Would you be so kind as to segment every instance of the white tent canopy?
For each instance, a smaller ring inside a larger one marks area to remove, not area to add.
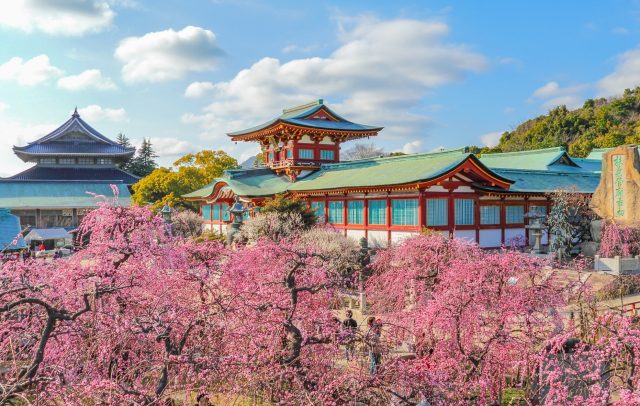
[[[56,240],[61,239],[71,239],[72,235],[64,228],[48,228],[46,229],[32,229],[24,238],[25,241],[29,243],[32,241]]]

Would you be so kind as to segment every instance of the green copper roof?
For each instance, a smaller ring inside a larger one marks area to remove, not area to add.
[[[592,149],[588,156],[585,158],[589,159],[602,160],[603,156],[603,154],[613,149],[614,148],[595,148],[597,149]]]
[[[580,168],[567,153],[563,147],[552,148],[524,151],[500,153],[481,154],[480,161],[490,168],[495,169],[515,169],[538,170],[554,170],[565,171],[580,170]]]
[[[579,173],[564,173],[549,171],[515,170],[496,170],[495,172],[516,182],[508,189],[513,192],[534,192],[543,193],[552,192],[558,189],[573,190],[584,193],[593,193],[599,184],[600,178],[600,174],[587,172]]]
[[[28,182],[14,181],[0,181],[0,207],[15,209],[53,208],[57,209],[70,208],[95,208],[100,200],[86,192],[113,198],[113,192],[109,183],[73,182],[42,182],[32,181]],[[126,185],[122,184],[117,184],[119,195],[118,201],[120,205],[127,206],[131,204],[130,194]]]
[[[304,127],[317,128],[321,128],[331,130],[358,131],[382,130],[382,127],[372,126],[354,123],[343,118],[325,105],[322,99],[318,99],[317,101],[288,109],[284,109],[281,115],[269,121],[247,129],[226,134],[231,137],[247,134],[267,128],[278,122],[282,122]],[[322,108],[339,121],[317,119],[307,119],[312,115]]]
[[[340,163],[322,165],[320,170],[306,177],[299,180],[288,189],[294,191],[324,190],[351,187],[365,187],[403,184],[435,178],[455,168],[469,158],[474,156],[461,149],[442,152],[418,154],[351,161]]]
[[[246,170],[237,170],[227,171],[224,177],[218,179],[201,189],[183,196],[187,198],[205,198],[211,196],[217,182],[225,182],[235,194],[248,197],[268,196],[287,191],[306,191],[399,185],[434,179],[456,168],[470,158],[493,175],[512,184],[509,190],[515,192],[529,192],[546,193],[561,188],[593,193],[600,180],[598,161],[585,159],[573,161],[561,147],[553,149],[530,151],[516,153],[496,154],[488,159],[484,156],[480,159],[462,149],[440,152],[358,160],[339,163],[322,165],[319,170],[306,176],[300,176],[295,183],[289,182],[287,177],[277,175],[267,168]],[[512,166],[513,168],[492,167],[492,165]]]
[[[223,177],[215,179],[211,183],[200,189],[182,196],[185,198],[205,198],[211,196],[217,183],[222,182],[227,183],[234,193],[241,196],[254,197],[268,196],[284,192],[291,184],[287,177],[277,175],[269,169],[263,168],[258,169],[238,170],[228,170]]]

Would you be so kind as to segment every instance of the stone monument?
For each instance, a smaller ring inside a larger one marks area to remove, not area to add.
[[[637,145],[624,145],[615,148],[603,155],[602,164],[602,171],[599,185],[592,197],[590,204],[591,209],[602,219],[613,221],[622,225],[640,225],[640,158]]]
[[[234,204],[228,209],[229,214],[231,215],[232,221],[227,230],[227,244],[231,246],[240,230],[243,223],[243,214],[249,210],[242,204],[239,196],[236,196]]]

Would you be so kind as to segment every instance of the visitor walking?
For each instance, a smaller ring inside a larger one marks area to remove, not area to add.
[[[365,341],[369,349],[369,360],[370,362],[369,371],[372,375],[376,373],[381,362],[381,345],[380,341],[381,337],[381,322],[374,317],[371,317],[367,320],[368,330],[365,336]]]
[[[355,341],[358,324],[353,318],[353,314],[351,310],[347,310],[345,314],[347,318],[342,322],[343,328],[343,338],[345,345],[345,357],[347,361],[355,357]]]
[[[38,246],[38,251],[45,251],[46,249],[44,242],[40,242],[42,243]]]

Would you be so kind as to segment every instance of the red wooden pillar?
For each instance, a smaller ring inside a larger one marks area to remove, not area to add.
[[[426,226],[426,205],[424,189],[419,189],[418,202],[418,232],[421,232]]]
[[[364,211],[363,216],[363,222],[365,240],[366,238],[368,241],[368,221],[369,223],[368,214],[368,202],[367,195],[365,192],[364,196],[363,211]]]
[[[344,231],[343,233],[346,237],[347,233],[348,215],[348,201],[349,200],[345,199],[343,201],[343,221]]]
[[[328,200],[326,195],[325,194],[324,201],[324,223],[327,223],[328,221]]]
[[[506,212],[506,208],[505,201],[504,197],[501,197],[500,206],[500,216],[501,238],[501,244],[503,245],[505,244]]]
[[[475,236],[475,240],[479,245],[480,239],[480,202],[478,198],[476,198],[478,197],[474,198],[474,216]]]
[[[449,230],[449,236],[450,238],[454,236],[455,224],[455,207],[454,198],[451,194],[451,191],[448,197],[448,210],[447,210]]]
[[[388,244],[392,243],[391,242],[391,213],[392,215],[391,206],[391,200],[388,194],[387,193],[386,204],[386,220],[387,236]]]
[[[529,219],[526,217],[524,217],[523,223],[525,227],[524,236],[525,234],[525,247],[529,245],[529,233],[527,228],[526,227],[529,223]],[[529,210],[530,204],[528,196],[524,196],[524,214],[530,213],[529,212]]]

